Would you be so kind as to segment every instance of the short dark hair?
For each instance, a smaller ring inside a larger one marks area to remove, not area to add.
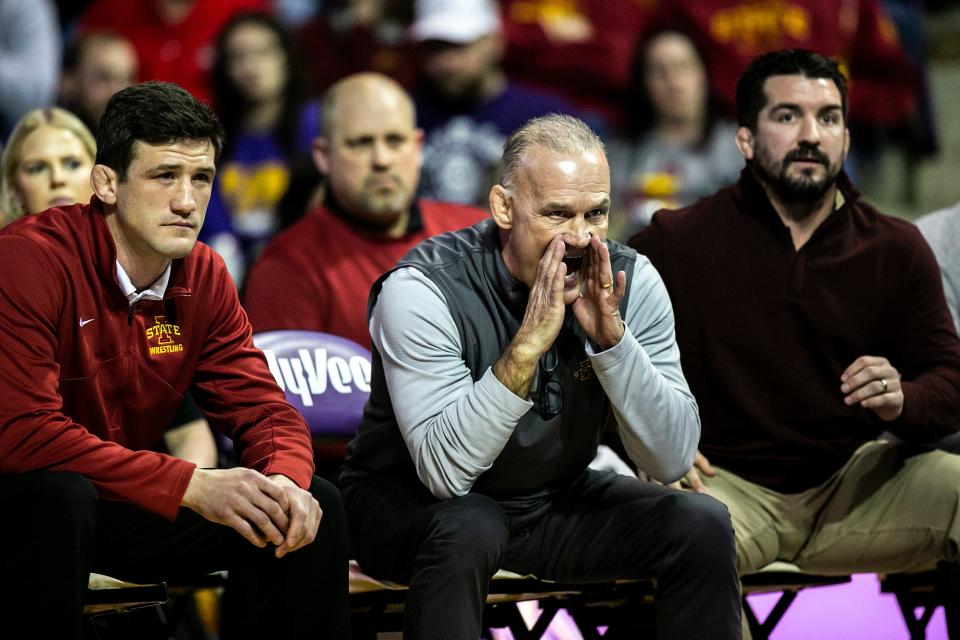
[[[765,81],[771,76],[788,75],[799,75],[809,78],[822,78],[832,80],[840,93],[843,115],[846,121],[848,106],[847,85],[844,77],[835,61],[819,54],[805,49],[791,49],[766,53],[754,59],[740,77],[736,90],[736,99],[738,124],[755,131],[760,111],[767,105],[768,98],[764,90]]]
[[[208,139],[214,148],[215,160],[219,159],[223,143],[223,129],[219,121],[210,109],[181,87],[173,83],[153,81],[130,86],[119,91],[110,98],[97,130],[97,150],[96,163],[106,165],[117,172],[121,181],[125,180],[127,169],[133,159],[133,146],[136,140],[155,145],[187,141]]]

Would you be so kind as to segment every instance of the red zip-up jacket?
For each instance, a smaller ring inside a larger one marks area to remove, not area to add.
[[[21,473],[39,469],[73,471],[90,478],[102,499],[126,501],[173,520],[194,469],[194,464],[147,450],[159,440],[188,388],[212,424],[235,441],[244,465],[266,474],[283,474],[305,489],[314,471],[309,433],[300,415],[285,401],[260,351],[253,346],[251,328],[221,258],[200,242],[187,257],[175,261],[163,301],[144,300],[130,307],[116,279],[116,249],[99,201],[94,197],[89,205],[78,205],[25,217],[0,230],[0,371],[5,384],[0,396],[0,473]]]

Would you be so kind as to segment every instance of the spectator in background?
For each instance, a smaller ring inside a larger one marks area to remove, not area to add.
[[[213,51],[215,38],[232,15],[245,10],[267,10],[270,2],[265,0],[95,0],[80,21],[80,32],[109,30],[122,35],[135,45],[139,62],[139,79],[175,82],[203,101],[210,102],[212,93],[210,75],[213,59]]]
[[[52,208],[88,203],[93,195],[90,177],[96,155],[96,142],[90,131],[75,115],[62,109],[54,107],[30,111],[17,123],[0,160],[0,210],[6,214],[1,226],[23,215],[40,213]],[[173,455],[195,463],[199,468],[217,467],[217,449],[209,426],[190,397],[186,396],[164,437],[163,448]]]
[[[670,18],[693,37],[702,48],[711,71],[711,83],[727,113],[733,114],[737,79],[753,58],[768,51],[793,48],[805,48],[837,60],[849,79],[849,117],[851,126],[890,129],[901,125],[914,114],[919,86],[917,72],[900,46],[896,30],[877,0],[792,0],[788,2],[758,2],[754,0],[678,0],[672,5]]]
[[[90,31],[76,38],[66,49],[59,91],[59,103],[66,109],[77,115],[92,131],[96,131],[101,116],[110,97],[118,91],[136,82],[138,71],[138,62],[136,49],[127,39],[120,35],[112,32]]]
[[[520,87],[508,81],[502,69],[503,43],[497,6],[493,0],[417,0],[411,35],[420,47],[421,66],[420,83],[414,97],[418,120],[425,132],[424,155],[420,192],[423,198],[485,206],[490,187],[494,184],[503,144],[509,134],[529,119],[549,113],[572,113],[572,107],[557,97]]]
[[[272,240],[250,272],[242,299],[255,331],[286,329],[316,330],[345,337],[369,348],[370,342],[366,319],[367,294],[372,283],[418,241],[438,233],[468,226],[487,217],[481,209],[414,199],[421,165],[422,130],[417,129],[412,102],[399,83],[379,74],[365,73],[348,77],[333,86],[322,100],[322,135],[314,142],[314,160],[327,181],[326,202]]]
[[[263,12],[247,12],[234,15],[218,36],[213,71],[213,82],[217,112],[224,125],[226,141],[220,161],[218,181],[211,199],[205,231],[201,238],[226,258],[235,282],[241,283],[245,272],[279,226],[277,207],[289,184],[291,166],[298,158],[309,156],[312,141],[317,136],[318,110],[316,103],[304,101],[299,62],[294,56],[290,35],[277,19]]]
[[[558,95],[569,101],[591,120],[613,129],[625,126],[629,118],[628,106],[631,87],[631,72],[637,44],[656,12],[670,11],[671,3],[664,0],[499,0],[506,50],[504,69],[512,80]]]
[[[308,90],[311,96],[323,95],[335,82],[351,74],[368,71],[381,73],[394,79],[408,89],[413,83],[416,72],[416,63],[411,46],[406,37],[406,30],[410,20],[410,0],[324,0],[322,10],[297,30],[296,39],[305,71]]]
[[[50,208],[88,202],[93,194],[90,178],[96,154],[96,143],[89,129],[73,114],[60,108],[53,107],[29,111],[16,125],[6,143],[0,163],[2,178],[0,185],[0,210],[4,215],[1,226],[28,213],[38,213]]]
[[[628,138],[619,137],[610,146],[611,168],[616,205],[623,213],[617,235],[626,238],[648,224],[654,212],[662,208],[674,209],[685,206],[735,181],[743,167],[743,160],[735,145],[736,124],[720,116],[719,107],[710,91],[708,71],[693,41],[682,32],[667,30],[648,34],[638,56],[635,84],[639,98],[634,116],[638,130]]]
[[[921,217],[915,222],[931,247],[938,261],[945,295],[954,323],[956,331],[960,334],[960,202],[950,207],[939,210]]]
[[[0,138],[6,138],[16,122],[29,110],[52,105],[55,98],[57,81],[60,69],[61,45],[55,8],[50,0],[0,0]]]

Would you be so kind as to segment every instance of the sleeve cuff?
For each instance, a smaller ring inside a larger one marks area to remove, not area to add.
[[[492,403],[508,417],[518,420],[533,406],[532,401],[519,397],[507,388],[503,384],[492,372],[492,366],[488,368],[477,383],[477,387],[483,395],[489,398]]]
[[[607,349],[598,352],[590,341],[587,339],[585,350],[594,367],[606,368],[614,366],[619,362],[628,357],[639,344],[630,330],[629,326],[625,323],[624,328],[624,332],[619,342],[615,345]]]

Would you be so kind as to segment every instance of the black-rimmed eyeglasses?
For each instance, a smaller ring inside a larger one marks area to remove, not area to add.
[[[559,363],[559,358],[555,344],[539,358],[539,373],[535,392],[533,400],[538,413],[545,418],[550,418],[560,413],[563,407],[563,392],[561,384],[556,374]]]

